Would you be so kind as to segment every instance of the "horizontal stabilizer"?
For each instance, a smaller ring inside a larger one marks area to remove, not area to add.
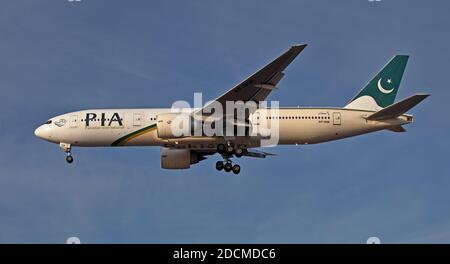
[[[256,150],[248,151],[248,150],[243,153],[244,156],[259,158],[266,158],[266,156],[273,156],[276,154],[273,154],[261,151]]]
[[[391,131],[394,132],[406,132],[406,129],[400,125],[398,126],[394,126],[387,129]]]
[[[417,94],[397,103],[391,105],[383,109],[378,111],[367,118],[369,120],[383,120],[395,118],[403,114],[415,106],[423,100],[429,96],[429,94]]]

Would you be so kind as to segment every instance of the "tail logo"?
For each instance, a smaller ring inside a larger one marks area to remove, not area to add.
[[[388,94],[392,92],[395,89],[393,88],[389,90],[388,90],[382,87],[384,86],[381,85],[381,81],[382,79],[381,77],[378,81],[377,86],[380,92],[385,93],[383,94]],[[387,83],[391,84],[389,83],[392,83],[391,79],[389,79],[388,78]]]

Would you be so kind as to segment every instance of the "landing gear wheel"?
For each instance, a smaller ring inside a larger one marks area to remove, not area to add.
[[[236,164],[236,166],[235,164],[232,168],[233,173],[235,174],[239,174],[240,170],[240,166]]]
[[[72,155],[68,155],[67,157],[66,155],[66,162],[70,164],[70,162],[71,164],[74,160]]]
[[[234,152],[234,148],[233,145],[229,145],[226,147],[226,151],[228,154],[232,154]]]
[[[218,144],[217,147],[217,151],[220,153],[224,153],[226,149],[225,145],[223,144]]]
[[[226,162],[228,163],[225,163],[224,167],[224,171],[229,172],[232,170],[232,164],[230,162]]]
[[[71,149],[71,144],[67,143],[66,143],[61,142],[59,145],[60,148],[67,154],[66,158],[66,162],[70,164],[71,163],[72,163],[74,159],[73,160]]]
[[[238,157],[238,158],[243,156],[243,150],[239,145],[235,150],[235,156]]]
[[[220,171],[224,169],[224,163],[221,161],[217,161],[216,164],[216,168],[219,172]]]

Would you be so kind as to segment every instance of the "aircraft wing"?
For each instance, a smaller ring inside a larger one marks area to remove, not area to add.
[[[276,86],[281,79],[283,78],[284,74],[283,72],[286,68],[307,45],[303,44],[301,45],[295,45],[271,62],[243,81],[222,95],[214,100],[222,104],[224,111],[225,107],[226,101],[241,101],[245,102],[250,101],[260,102],[265,100],[270,93],[272,91],[277,88]]]

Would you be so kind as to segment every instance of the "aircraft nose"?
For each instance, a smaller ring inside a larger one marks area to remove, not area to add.
[[[40,125],[34,132],[35,136],[42,139],[48,140],[50,136],[49,129],[46,125]]]
[[[34,132],[35,136],[39,138],[43,138],[43,130],[42,126],[39,126]]]

